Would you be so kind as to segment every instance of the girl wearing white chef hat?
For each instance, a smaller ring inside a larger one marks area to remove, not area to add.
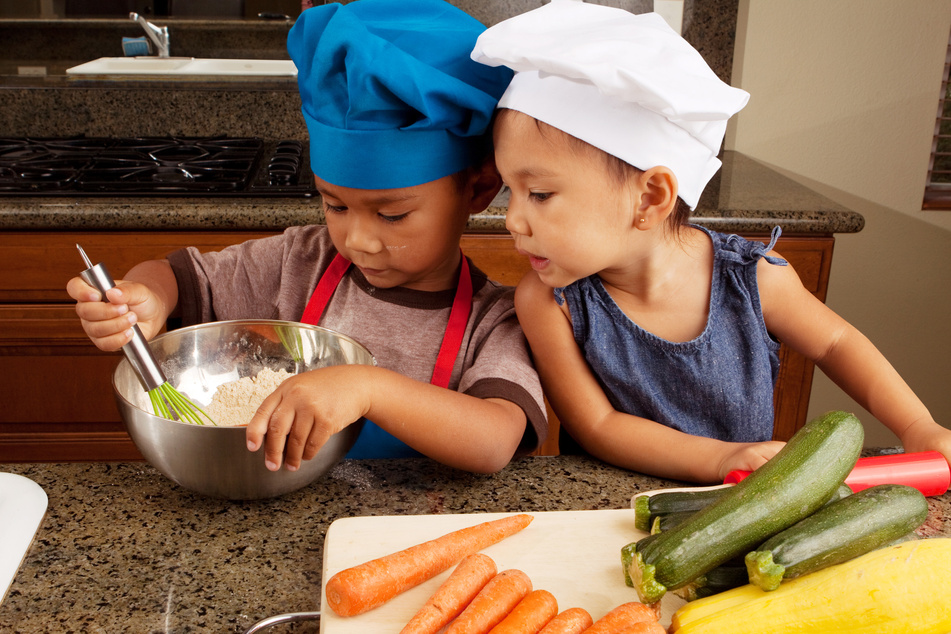
[[[517,72],[499,103],[494,133],[497,166],[511,192],[506,225],[534,269],[519,285],[515,304],[550,402],[567,433],[587,451],[608,462],[645,473],[689,481],[720,482],[732,469],[755,470],[783,446],[773,440],[773,390],[779,367],[779,340],[811,359],[901,438],[906,451],[938,450],[951,460],[951,431],[938,425],[914,393],[869,341],[806,290],[792,267],[772,250],[780,233],[777,227],[768,246],[687,223],[707,183],[720,166],[717,156],[729,117],[745,107],[750,95],[720,81],[698,53],[656,14],[640,15],[576,0],[554,0],[549,4],[491,27],[479,37],[471,58],[488,65],[509,67]]]

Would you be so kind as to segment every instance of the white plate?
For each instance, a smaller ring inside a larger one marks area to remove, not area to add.
[[[494,559],[499,570],[514,568],[522,570],[530,577],[535,588],[548,590],[554,594],[561,610],[582,606],[596,620],[620,604],[639,600],[635,590],[625,585],[620,560],[621,547],[648,535],[634,528],[633,510],[616,510],[542,512],[528,513],[535,518],[527,528],[482,551]],[[329,527],[325,541],[322,578],[325,583],[335,572],[465,527],[512,514],[455,514],[439,515],[354,517],[337,520]],[[321,612],[321,634],[396,634],[450,573],[451,569],[372,610],[356,617],[339,617],[325,605]],[[671,592],[662,599],[662,623],[667,626],[674,611],[685,602]]]
[[[32,542],[47,509],[48,497],[41,487],[31,480],[18,474],[0,473],[0,549],[0,603],[4,598]]]

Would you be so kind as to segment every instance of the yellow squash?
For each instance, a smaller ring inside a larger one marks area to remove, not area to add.
[[[785,582],[775,591],[765,592],[753,586],[745,586],[689,603],[681,608],[673,617],[671,634],[813,634],[831,632],[846,634],[945,634],[951,631],[951,572],[948,565],[951,560],[951,538],[933,538],[908,542],[874,551],[850,561]]]

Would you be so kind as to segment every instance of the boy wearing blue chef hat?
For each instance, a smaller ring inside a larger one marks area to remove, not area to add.
[[[353,336],[374,354],[378,367],[355,365],[324,368],[291,377],[266,399],[246,430],[249,450],[263,448],[267,467],[296,469],[302,459],[311,459],[331,434],[364,417],[368,420],[349,457],[395,457],[424,455],[467,471],[499,471],[518,452],[532,451],[548,433],[541,389],[514,313],[512,290],[489,280],[460,253],[460,239],[470,214],[484,210],[501,187],[486,137],[494,107],[513,73],[475,63],[468,56],[483,25],[442,0],[362,0],[346,5],[322,5],[303,12],[289,34],[288,49],[297,67],[302,109],[310,137],[311,161],[327,224],[289,228],[280,236],[245,242],[211,254],[190,248],[172,253],[167,260],[137,265],[102,304],[99,294],[76,278],[67,285],[87,333],[100,349],[117,350],[127,341],[130,324],[138,323],[147,337],[155,335],[176,308],[185,325],[216,320],[267,318],[318,324]]]
[[[511,192],[506,222],[520,252],[529,256],[533,269],[519,284],[515,303],[548,397],[564,429],[590,453],[619,466],[674,479],[719,483],[730,470],[755,470],[783,446],[773,440],[773,388],[778,373],[780,341],[806,356],[900,437],[907,452],[938,450],[951,460],[951,431],[937,424],[906,383],[866,338],[807,291],[790,265],[773,252],[778,227],[769,246],[687,224],[691,212],[720,163],[717,156],[729,118],[745,106],[750,95],[720,81],[698,53],[656,14],[635,15],[626,11],[572,0],[556,1],[491,27],[479,37],[472,59],[517,71],[500,102],[494,132],[496,164]]]

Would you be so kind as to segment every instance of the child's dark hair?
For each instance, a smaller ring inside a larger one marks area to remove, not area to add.
[[[492,142],[491,125],[487,131],[471,144],[470,158],[470,165],[452,174],[453,181],[458,190],[463,190],[469,181],[469,177],[474,171],[478,171],[486,161],[493,159],[494,147]]]
[[[602,162],[607,171],[618,185],[626,183],[631,177],[644,172],[621,159],[561,130],[536,119],[535,123],[542,135],[558,134],[565,140],[569,147],[580,154],[585,154]],[[666,229],[679,236],[680,231],[689,221],[691,210],[685,201],[678,196],[674,210],[667,219]],[[498,109],[495,114],[496,122],[511,115],[515,111],[508,109]]]

